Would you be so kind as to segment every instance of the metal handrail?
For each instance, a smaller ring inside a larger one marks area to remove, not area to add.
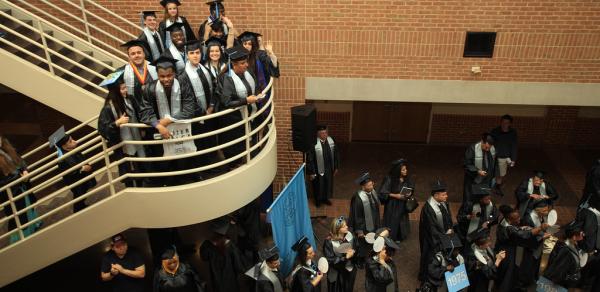
[[[218,117],[222,115],[238,111],[242,112],[243,119],[227,127],[216,129],[210,132],[184,138],[154,141],[123,141],[108,148],[104,139],[97,137],[71,151],[34,171],[39,173],[71,155],[84,151],[92,151],[86,147],[94,143],[93,147],[98,147],[98,139],[101,139],[102,151],[45,181],[41,184],[16,196],[13,196],[11,187],[31,177],[32,174],[21,178],[3,187],[0,191],[5,190],[9,195],[9,201],[0,204],[0,208],[10,204],[13,209],[13,214],[4,218],[0,219],[0,224],[12,219],[16,221],[16,228],[0,236],[0,240],[17,232],[21,240],[25,239],[23,229],[28,227],[60,211],[109,187],[111,196],[121,194],[114,192],[114,184],[128,178],[147,177],[161,177],[194,173],[221,166],[244,157],[250,158],[250,153],[263,145],[271,136],[275,128],[267,126],[274,121],[273,94],[265,105],[253,114],[249,115],[247,105],[194,119],[190,121],[197,122]],[[267,133],[253,145],[246,144],[245,150],[238,154],[225,160],[208,165],[183,170],[154,173],[127,173],[114,178],[110,174],[107,182],[94,188],[83,195],[64,204],[24,224],[19,223],[19,216],[47,201],[51,200],[68,190],[77,186],[101,174],[108,172],[122,163],[133,161],[149,162],[163,160],[173,160],[197,156],[216,151],[249,139],[264,128],[268,128]],[[245,134],[231,141],[217,145],[208,149],[197,150],[196,152],[164,157],[124,157],[109,164],[109,156],[114,150],[129,144],[147,143],[144,145],[173,143],[192,140],[219,134],[225,131],[240,126],[245,126]],[[27,195],[50,186],[61,180],[62,176],[80,168],[84,165],[97,163],[104,160],[103,166],[74,183],[66,185],[23,209],[16,210],[14,202],[19,199],[23,199]],[[270,108],[269,114],[261,124],[250,131],[249,124]],[[265,91],[272,87],[272,79]],[[37,176],[38,178],[48,173],[43,173]],[[249,163],[250,159],[245,162]]]

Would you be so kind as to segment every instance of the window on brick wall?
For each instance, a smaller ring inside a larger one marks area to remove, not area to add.
[[[465,41],[464,52],[463,57],[469,57],[492,58],[493,54],[496,36],[496,32],[467,32]]]

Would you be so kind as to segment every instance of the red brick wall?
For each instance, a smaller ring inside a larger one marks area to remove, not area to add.
[[[600,124],[600,118],[578,118],[576,122],[575,127],[576,131],[572,131],[571,141],[571,145],[575,146],[590,147],[600,147],[600,132],[599,128]]]
[[[317,124],[326,124],[328,127],[328,131],[331,136],[339,143],[348,143],[350,140],[350,112],[321,112],[317,111]]]
[[[304,77],[347,77],[411,79],[521,81],[558,82],[600,82],[600,2],[589,0],[548,0],[432,1],[335,1],[289,0],[268,1],[257,0],[227,0],[226,12],[238,29],[258,31],[274,42],[274,49],[281,62],[281,78],[276,84],[276,113],[278,131],[279,177],[291,177],[301,159],[299,154],[290,150],[290,126],[289,107],[305,103]],[[497,31],[498,35],[493,59],[462,58],[465,31]],[[137,23],[139,10],[160,9],[157,0],[97,0],[97,2]],[[195,30],[208,13],[204,0],[185,0],[180,13],[188,18]],[[483,74],[472,76],[469,69],[475,65],[482,66]]]
[[[547,108],[545,132],[543,142],[548,145],[568,145],[571,141],[571,135],[575,132],[576,128],[575,128],[578,117],[579,107],[563,107],[553,106]]]

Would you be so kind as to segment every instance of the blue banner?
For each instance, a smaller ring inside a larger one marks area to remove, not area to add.
[[[469,286],[470,285],[464,263],[456,267],[455,267],[453,272],[445,272],[445,278],[447,286],[449,292],[456,292]]]
[[[540,276],[538,281],[537,282],[536,292],[566,292],[569,290],[565,288],[554,283],[550,280],[542,276]]]
[[[311,245],[316,249],[308,205],[304,174],[304,166],[303,164],[297,172],[288,183],[267,211],[269,221],[271,222],[274,242],[280,251],[280,255],[281,265],[280,270],[285,277],[293,270],[296,253],[290,248],[294,243],[303,236],[307,237]]]

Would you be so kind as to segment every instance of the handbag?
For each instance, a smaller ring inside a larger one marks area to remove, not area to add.
[[[414,196],[412,196],[408,198],[405,203],[405,208],[408,213],[410,213],[417,209],[419,205],[419,204]]]

